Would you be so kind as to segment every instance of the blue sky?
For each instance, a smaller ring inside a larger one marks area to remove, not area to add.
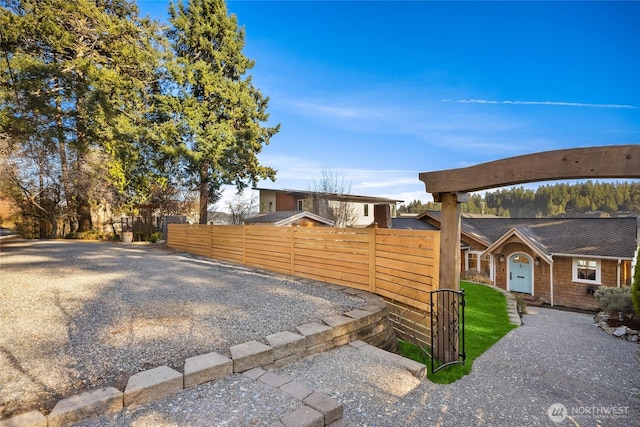
[[[278,169],[277,181],[259,183],[260,187],[309,189],[313,180],[320,177],[322,168],[330,169],[351,183],[351,193],[410,200],[431,200],[417,174],[421,172],[463,167],[511,156],[564,148],[640,143],[640,2],[536,2],[248,1],[228,1],[227,6],[246,30],[245,54],[257,62],[251,72],[255,86],[270,98],[270,123],[281,123],[281,130],[259,156],[263,164]],[[142,15],[166,21],[169,0],[137,0]]]

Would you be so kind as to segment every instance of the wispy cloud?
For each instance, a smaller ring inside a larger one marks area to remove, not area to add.
[[[377,115],[375,112],[366,109],[347,106],[338,106],[326,104],[295,102],[292,104],[296,109],[313,113],[317,113],[329,116],[344,118],[371,117]]]
[[[449,102],[467,104],[488,104],[511,105],[532,105],[555,106],[580,107],[593,108],[616,109],[637,109],[638,107],[632,105],[622,104],[604,104],[582,103],[571,102],[553,101],[520,101],[508,100],[500,101],[496,100],[474,99],[443,99],[442,102]]]

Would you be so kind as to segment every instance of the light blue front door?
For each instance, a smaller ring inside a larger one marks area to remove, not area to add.
[[[519,292],[531,294],[532,292],[532,265],[530,257],[520,254],[510,256],[509,261],[509,290]]]

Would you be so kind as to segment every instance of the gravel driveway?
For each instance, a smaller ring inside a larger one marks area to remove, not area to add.
[[[0,419],[31,409],[39,409],[46,414],[60,398],[102,385],[113,385],[122,390],[131,374],[165,364],[182,371],[183,359],[212,351],[228,354],[229,346],[252,340],[265,341],[262,337],[358,307],[364,303],[361,299],[314,285],[310,281],[298,280],[195,257],[160,247],[57,240],[46,241],[19,240],[0,242]]]

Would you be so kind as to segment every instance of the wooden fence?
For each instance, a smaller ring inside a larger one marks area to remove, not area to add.
[[[434,231],[369,228],[364,229],[344,228],[254,226],[225,226],[169,224],[167,242],[168,246],[206,257],[248,265],[273,271],[368,291],[424,311],[429,311],[429,292],[438,288],[440,232]]]

